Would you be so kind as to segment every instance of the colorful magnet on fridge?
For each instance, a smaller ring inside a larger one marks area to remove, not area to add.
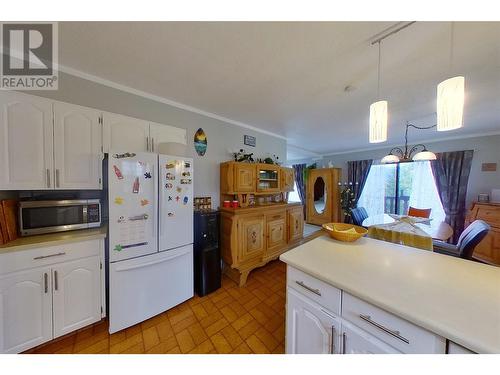
[[[166,215],[168,215],[168,217],[173,217],[174,215],[174,213],[170,212]]]
[[[173,163],[167,163],[165,166],[166,169],[171,169],[175,168],[175,164]]]
[[[191,163],[187,161],[184,162],[184,167],[186,168],[190,168],[191,167]]]
[[[123,176],[119,168],[115,165],[113,165],[114,172],[116,176],[119,180],[122,180],[123,178]]]
[[[123,204],[124,200],[122,197],[117,197],[114,199],[114,203],[118,205],[119,205]]]
[[[141,199],[141,206],[145,206],[149,204],[149,200],[145,199]]]
[[[123,248],[122,245],[118,245],[120,244],[116,245],[114,248],[114,251],[118,251],[118,252],[122,251]]]
[[[191,184],[192,180],[190,179],[181,179],[181,184]]]
[[[150,172],[146,172],[144,175],[145,179],[149,179],[152,178],[152,177]]]
[[[180,198],[179,196],[175,196],[177,197],[175,198],[177,202],[181,199]]]
[[[182,192],[182,189],[179,185],[176,189],[178,193],[179,191],[179,193]]]
[[[189,199],[186,195],[183,199],[183,204],[186,205],[188,203]]]
[[[171,174],[173,173],[168,172],[166,175],[166,179],[169,180],[175,180],[175,175]]]
[[[141,161],[138,161],[138,165],[141,167],[143,167],[147,164]]]
[[[124,216],[120,216],[117,221],[119,223],[121,223],[125,221],[125,220]]]
[[[114,154],[113,157],[117,159],[132,157],[136,156],[136,154],[134,153],[130,153],[126,152],[128,153],[118,154]]]
[[[167,189],[171,189],[173,186],[173,184],[171,183],[166,183],[165,186]]]
[[[186,177],[189,177],[190,176],[190,172],[184,172],[183,171],[182,176]]]
[[[137,176],[134,181],[132,189],[132,193],[136,193],[135,194],[139,193],[140,185],[139,179]]]
[[[170,196],[168,196],[168,201],[172,201],[172,197]]]

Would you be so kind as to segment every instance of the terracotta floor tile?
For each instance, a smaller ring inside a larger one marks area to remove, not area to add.
[[[198,321],[194,315],[194,314],[176,324],[172,324],[172,328],[174,332],[176,334],[182,331]]]
[[[259,339],[267,348],[270,351],[274,350],[279,343],[274,337],[271,333],[269,333],[266,329],[262,327],[257,330],[257,331],[253,334],[259,338]]]
[[[174,336],[174,332],[172,327],[169,321],[165,320],[160,323],[156,325],[157,332],[159,336],[160,341],[163,342],[170,338]]]
[[[223,317],[222,313],[218,310],[217,311],[213,313],[209,313],[211,314],[205,318],[201,319],[200,322],[201,326],[205,329],[212,324],[219,320],[223,318]]]
[[[86,348],[95,344],[98,342],[108,338],[109,336],[108,332],[104,331],[86,338],[85,339],[77,340],[74,345],[74,352],[79,352]]]
[[[209,326],[205,328],[205,330],[206,334],[210,337],[218,332],[229,324],[227,320],[224,318],[222,318],[220,319]]]
[[[282,342],[285,340],[285,324],[283,323],[272,333],[274,337],[277,341]]]
[[[207,339],[190,352],[190,354],[207,354],[214,350],[215,350],[215,348],[211,340],[209,339]]]
[[[74,353],[83,354],[89,354],[98,353],[101,351],[106,350],[106,352],[109,348],[109,338],[105,338],[105,339],[95,343],[92,345],[78,351],[77,351],[75,346]]]
[[[264,324],[268,321],[268,317],[260,310],[256,308],[253,309],[249,311],[249,312],[259,324],[263,325]]]
[[[167,354],[182,354],[182,353],[179,347],[177,346],[173,348],[166,353]]]
[[[238,315],[231,307],[226,305],[220,310],[223,315],[229,323],[231,323],[235,321],[238,317]]]
[[[208,313],[203,306],[202,302],[192,307],[193,312],[198,320],[200,320],[208,316],[209,315]]]
[[[182,321],[193,316],[194,315],[191,309],[187,310],[184,310],[170,316],[169,315],[169,320],[172,325],[173,326]]]
[[[139,333],[124,340],[115,345],[111,346],[110,347],[110,353],[115,354],[120,353],[140,343],[142,344],[142,332]]]
[[[226,306],[229,307],[237,314],[238,318],[239,317],[243,316],[247,311],[242,304],[236,301],[233,302]]]
[[[160,323],[166,319],[169,319],[163,314],[159,314],[141,323],[141,329],[144,330],[154,326]]]
[[[148,350],[147,351],[148,354],[164,354],[177,347],[178,347],[178,344],[176,339],[175,336],[171,336],[171,337],[167,339],[159,344],[153,347]]]
[[[142,332],[141,324],[140,323],[125,329],[126,335],[127,338],[132,337]]]
[[[256,307],[257,306],[262,303],[257,297],[253,296],[250,300],[244,301],[239,301],[245,308],[246,309],[249,311]]]
[[[240,316],[237,320],[230,324],[238,331],[239,330],[249,323],[253,320],[254,320],[253,316],[249,313],[245,313],[244,315]]]
[[[233,350],[232,354],[253,354],[253,352],[249,346],[244,342],[238,346],[238,347]]]
[[[264,344],[260,340],[256,335],[251,335],[246,341],[246,343],[251,349],[255,354],[269,354],[270,352]]]
[[[192,338],[196,345],[200,345],[200,344],[208,339],[208,337],[203,328],[199,323],[196,323],[188,327],[188,330],[191,335]]]
[[[233,349],[224,336],[220,332],[210,337],[211,340],[214,346],[218,353],[222,354],[226,354],[231,353]]]
[[[126,338],[126,333],[123,329],[122,331],[117,332],[110,335],[110,346],[116,345],[118,343],[125,340]]]
[[[208,314],[212,314],[213,313],[218,312],[218,310],[217,308],[211,300],[207,299],[202,302],[202,305]]]
[[[262,326],[254,319],[252,321],[240,329],[238,331],[239,335],[244,339],[246,339],[250,336]]]
[[[196,345],[187,329],[186,329],[176,334],[176,338],[179,345],[179,347],[182,353],[187,353],[194,349]]]
[[[243,341],[240,336],[234,328],[230,325],[224,327],[220,332],[226,339],[233,349],[240,345]]]
[[[272,352],[274,354],[285,354],[285,347],[284,343],[280,343]]]
[[[144,351],[144,346],[142,342],[139,343],[128,348],[119,354],[142,354],[146,351]]]
[[[144,348],[146,351],[159,344],[160,343],[160,339],[157,331],[156,326],[154,326],[149,328],[142,331],[143,338]]]

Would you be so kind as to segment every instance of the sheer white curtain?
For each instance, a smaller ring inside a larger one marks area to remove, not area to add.
[[[435,184],[434,178],[429,161],[413,162],[413,174],[412,185],[410,195],[409,206],[422,209],[426,209],[431,208],[431,213],[430,217],[437,221],[444,221],[445,217],[445,213]]]
[[[385,196],[385,185],[387,168],[382,165],[372,165],[364,187],[357,204],[358,207],[363,207],[366,209],[369,216],[380,214],[384,214]]]

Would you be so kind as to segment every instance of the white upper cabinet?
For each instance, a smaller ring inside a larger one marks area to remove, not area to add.
[[[151,148],[150,151],[153,152],[161,153],[161,148],[162,144],[170,142],[174,142],[179,143],[186,145],[187,144],[186,135],[186,130],[181,128],[174,127],[167,125],[155,123],[150,123]]]
[[[6,190],[47,189],[53,188],[53,132],[52,101],[32,96],[9,92],[0,92],[0,189]]]
[[[133,118],[110,113],[103,113],[103,144],[104,152],[107,153],[111,150],[142,152],[150,151],[149,122]]]
[[[101,148],[102,142],[100,120],[100,112],[88,108],[58,102],[54,104],[54,145],[55,189],[101,189],[101,167],[102,157]]]
[[[101,319],[100,260],[99,256],[95,256],[56,265],[52,269],[53,290],[54,328],[54,339],[61,336],[98,321]]]
[[[0,277],[0,353],[18,353],[52,339],[52,300],[50,268],[36,268],[31,270],[12,273],[4,277]]]

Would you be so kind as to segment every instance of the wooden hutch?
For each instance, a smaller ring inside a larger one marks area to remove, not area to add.
[[[476,247],[473,254],[473,258],[492,265],[500,266],[500,203],[488,203],[476,202],[472,204],[471,209],[468,214],[466,220],[466,226],[478,219],[483,220],[490,225],[491,228],[488,234]]]
[[[224,271],[228,276],[243,286],[251,270],[264,265],[270,261],[277,258],[293,244],[301,240],[303,236],[303,206],[299,203],[287,203],[288,193],[294,189],[294,172],[292,168],[286,168],[276,165],[255,163],[224,162],[220,166],[221,205],[224,200],[239,200],[240,208],[229,208],[221,207],[221,250],[222,258],[225,264]]]

